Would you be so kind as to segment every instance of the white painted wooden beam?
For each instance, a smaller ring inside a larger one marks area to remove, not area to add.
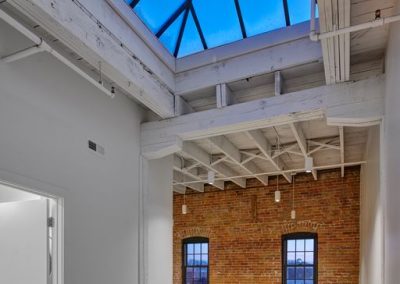
[[[283,79],[280,71],[276,71],[274,74],[275,93],[275,96],[280,96],[283,92]]]
[[[185,194],[186,192],[186,185],[180,184],[174,184],[173,187],[173,191],[174,191],[181,194]]]
[[[167,87],[166,80],[162,80],[159,76],[155,75],[157,72],[152,71],[120,42],[106,31],[106,27],[99,25],[94,16],[90,17],[87,11],[75,1],[29,0],[12,0],[7,2],[29,17],[68,47],[83,58],[93,66],[97,67],[99,62],[102,62],[102,66],[103,74],[114,82],[120,88],[148,107],[160,116],[164,118],[173,117],[175,113],[174,102],[174,96],[170,93],[175,89],[173,74],[171,76],[173,85]],[[114,13],[111,8],[106,4],[107,7]]]
[[[170,119],[142,124],[141,131],[142,154],[149,159],[159,158],[179,151],[182,147],[182,141],[193,140],[263,128],[326,117],[328,124],[338,126],[365,126],[379,123],[384,113],[383,102],[385,76],[380,76],[361,81],[320,87],[296,92],[276,97],[267,98],[229,106],[221,109],[216,109],[193,113]]]
[[[233,99],[233,95],[227,84],[223,83],[224,84],[220,84],[216,85],[216,94],[217,108],[222,108],[228,106],[232,104],[234,100]]]
[[[182,173],[193,179],[193,180],[202,181],[202,179],[200,176],[199,170],[197,166],[198,164],[196,163],[188,166],[188,162],[181,157],[176,156],[178,155],[174,155],[174,170]],[[222,180],[216,180],[213,185],[213,186],[222,190],[224,190],[224,181]]]
[[[175,106],[174,112],[175,110],[175,116],[180,116],[186,114],[192,113],[194,111],[192,107],[187,103],[185,99],[180,96],[175,96],[175,100],[174,104]]]
[[[263,172],[255,163],[250,161],[246,163],[242,163],[242,156],[239,149],[230,141],[224,136],[216,136],[218,137],[213,137],[208,140],[217,148],[217,149],[223,153],[228,157],[237,165],[243,169],[243,170],[249,174],[255,173],[256,174]],[[255,176],[263,185],[268,185],[268,176]]]
[[[335,169],[341,168],[342,166],[347,167],[351,167],[366,164],[366,161],[356,161],[354,162],[350,162],[343,164],[337,163],[339,164],[328,164],[316,166],[312,169],[314,170],[318,170]],[[284,173],[286,173],[290,175],[294,173],[304,173],[306,169],[302,168],[294,168],[296,169],[292,169],[280,171],[273,171],[257,174],[260,175],[264,175],[273,176],[280,175]],[[237,175],[228,177],[229,178],[249,178],[253,176],[251,175]],[[192,182],[186,182],[184,183],[177,183],[180,184],[187,184]],[[202,181],[206,182],[206,179]],[[222,178],[218,178],[216,179],[220,179]]]
[[[182,172],[174,171],[173,174],[173,181],[178,183],[181,182],[189,182],[187,186],[192,189],[199,192],[204,192],[204,183],[202,182],[191,182],[196,180],[189,178],[184,174]]]
[[[344,164],[345,157],[344,156],[344,130],[343,126],[339,126],[339,130],[340,144],[340,159],[342,164]],[[344,170],[344,166],[342,166],[341,169],[341,177],[343,178],[345,173]]]
[[[299,123],[291,123],[290,126],[297,142],[302,153],[306,158],[307,155],[307,143],[302,129]]]
[[[222,176],[225,177],[233,176],[237,174],[230,168],[224,164],[220,163],[216,165],[211,165],[211,158],[209,154],[194,143],[192,142],[183,142],[183,146],[181,151],[199,163],[204,167],[209,170],[213,171]],[[242,188],[246,188],[246,179],[240,178],[234,178],[230,180]]]
[[[318,61],[322,56],[321,48],[319,42],[313,42],[307,37],[293,41],[278,45],[271,46],[257,50],[224,60],[179,73],[176,76],[176,95],[184,94],[214,86],[218,84],[227,83],[283,69],[312,62]]]
[[[250,139],[252,139],[259,149],[263,154],[270,162],[276,170],[281,171],[284,169],[284,164],[282,160],[279,157],[275,159],[272,158],[271,150],[271,146],[270,144],[264,135],[260,130],[253,130],[246,132],[246,133]],[[282,173],[282,174],[289,183],[293,180],[292,179],[289,173]]]

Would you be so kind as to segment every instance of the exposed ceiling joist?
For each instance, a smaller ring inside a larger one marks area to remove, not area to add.
[[[200,164],[207,169],[215,172],[223,177],[235,176],[237,173],[223,163],[220,163],[216,165],[212,165],[211,160],[211,155],[198,146],[192,142],[184,142],[182,148],[181,152],[188,156]],[[246,179],[242,178],[234,178],[230,180],[242,188],[246,188]]]
[[[263,128],[326,117],[328,125],[363,126],[378,124],[383,114],[383,100],[384,76],[377,76],[369,79],[353,83],[344,83],[331,86],[324,86],[283,95],[229,106],[221,109],[215,109],[193,113],[162,121],[144,123],[141,127],[142,154],[150,159],[159,158],[179,151],[182,147],[182,141],[193,140]]]
[[[278,157],[275,159],[272,158],[271,152],[271,145],[260,130],[252,130],[245,133],[252,139],[259,149],[263,154],[269,161],[277,171],[281,171],[286,168],[282,160]],[[282,173],[282,174],[286,180],[290,183],[292,182],[292,179],[289,173]]]
[[[204,192],[204,183],[202,182],[192,182],[195,181],[195,180],[191,178],[188,178],[184,173],[176,171],[174,171],[173,174],[173,181],[178,183],[181,182],[189,182],[187,186],[192,189],[199,192]]]
[[[304,134],[299,123],[295,122],[296,123],[291,123],[290,126],[297,142],[300,149],[302,153],[306,158],[307,154],[307,142]]]
[[[263,172],[256,164],[250,161],[246,163],[242,163],[242,155],[239,149],[234,145],[224,136],[216,136],[218,137],[213,137],[209,139],[210,143],[223,153],[229,158],[238,166],[242,168],[243,170],[249,174],[255,173],[256,174]],[[255,176],[263,185],[268,185],[268,176]]]

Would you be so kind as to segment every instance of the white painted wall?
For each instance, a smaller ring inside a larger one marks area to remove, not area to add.
[[[41,198],[40,196],[35,194],[20,190],[19,190],[0,184],[0,203],[10,202],[23,201],[36,200]]]
[[[65,284],[108,284],[112,283],[125,284],[138,283],[139,201],[139,147],[140,123],[144,112],[134,102],[118,94],[113,100],[106,96],[49,55],[42,53],[9,65],[0,64],[0,179],[24,186],[42,190],[49,194],[63,197],[65,208]],[[87,143],[89,138],[105,147],[105,156],[100,156],[88,150]],[[0,34],[0,41],[5,40]]]
[[[43,199],[39,200],[23,201],[0,203],[0,283],[19,284],[24,284],[28,283],[37,284],[45,284],[47,277],[47,200]]]
[[[384,227],[383,222],[383,207],[381,195],[382,195],[380,180],[380,129],[378,125],[369,130],[368,140],[365,155],[366,164],[362,166],[361,173],[361,210],[360,214],[361,230],[360,235],[361,239],[360,256],[360,284],[372,284],[383,283],[383,231]]]
[[[144,207],[145,233],[144,237],[145,243],[145,284],[172,284],[173,274],[173,194],[172,192],[173,156],[169,156],[164,159],[145,161],[147,172],[145,173],[146,179],[144,198]]]
[[[399,284],[400,272],[399,266],[400,262],[400,153],[399,149],[400,141],[400,48],[400,23],[391,24],[389,43],[386,60],[386,87],[385,118],[384,150],[385,150],[383,169],[386,184],[385,193],[386,210],[385,216],[385,284]],[[399,14],[400,9],[397,10]]]

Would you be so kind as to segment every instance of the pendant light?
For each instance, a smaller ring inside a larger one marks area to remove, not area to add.
[[[308,157],[308,155],[305,159],[305,170],[307,173],[311,173],[313,168],[313,159],[312,157]]]
[[[281,192],[279,190],[279,177],[277,174],[277,187],[275,193],[275,202],[278,203],[281,201]]]
[[[293,186],[292,193],[292,206],[291,215],[291,219],[294,220],[296,219],[296,214],[295,207],[294,202],[295,204],[295,173],[293,173],[292,176],[292,188]]]
[[[188,210],[186,203],[186,194],[184,194],[184,201],[182,207],[182,214],[185,215],[187,214],[187,208]]]

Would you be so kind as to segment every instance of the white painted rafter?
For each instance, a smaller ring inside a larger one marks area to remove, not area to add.
[[[221,109],[215,109],[193,113],[170,119],[142,124],[141,129],[142,152],[144,156],[151,159],[158,158],[177,152],[182,148],[183,141],[195,140],[233,133],[241,132],[321,118],[326,117],[328,125],[343,126],[353,126],[357,127],[374,125],[380,122],[384,109],[383,98],[384,76],[376,76],[366,80],[319,87],[278,96],[228,106]]]
[[[218,137],[213,137],[209,139],[213,146],[214,146],[232,160],[235,164],[243,169],[246,173],[250,174],[254,173],[257,174],[263,172],[256,164],[250,161],[246,163],[242,163],[242,155],[237,147],[230,141],[224,136],[216,136]],[[268,176],[255,176],[263,185],[268,185]]]
[[[188,156],[190,156],[194,160],[199,163],[208,170],[214,171],[215,172],[223,177],[227,177],[236,175],[237,173],[223,163],[220,163],[216,165],[212,165],[211,155],[201,148],[192,142],[184,142],[181,151]],[[234,178],[230,180],[242,188],[246,188],[246,180],[242,178]]]
[[[273,159],[271,153],[271,145],[260,130],[253,130],[246,132],[246,133],[250,139],[252,139],[257,146],[261,152],[269,161],[277,171],[281,171],[284,169],[284,165],[283,161],[279,158]],[[282,173],[282,174],[289,183],[292,181],[291,177],[289,173]]]
[[[199,192],[204,192],[204,183],[200,181],[194,182],[197,180],[195,179],[189,178],[183,173],[178,171],[174,171],[173,174],[173,181],[176,183],[183,183],[188,182],[187,186],[192,189]]]

